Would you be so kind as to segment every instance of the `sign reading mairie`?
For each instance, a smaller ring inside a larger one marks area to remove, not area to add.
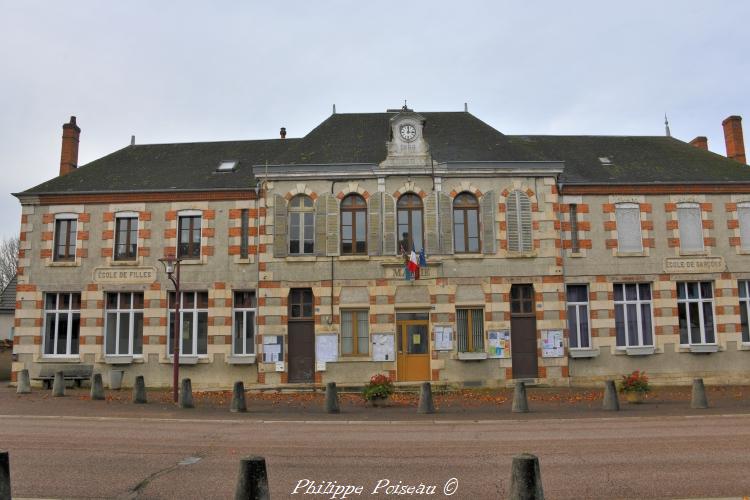
[[[722,272],[726,269],[724,257],[696,257],[664,258],[664,271],[668,273],[699,273]]]
[[[126,284],[151,283],[156,280],[156,270],[152,267],[125,268],[111,267],[106,268],[102,267],[94,270],[93,280],[97,283],[121,283]]]

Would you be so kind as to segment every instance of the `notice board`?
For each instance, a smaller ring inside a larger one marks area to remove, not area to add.
[[[394,341],[395,335],[391,333],[372,333],[373,355],[373,361],[395,361],[395,345]]]
[[[334,333],[335,334],[330,334],[316,335],[315,340],[316,338],[316,362],[326,363],[338,361],[338,334]]]
[[[564,353],[563,338],[563,330],[542,330],[542,356],[546,358],[559,357],[563,357]]]

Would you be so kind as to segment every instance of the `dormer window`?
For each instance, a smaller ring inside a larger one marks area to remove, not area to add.
[[[235,170],[238,163],[238,161],[236,160],[226,160],[220,162],[218,167],[216,171],[219,172],[230,172]]]
[[[599,160],[602,165],[611,165],[612,163],[612,161],[610,157],[602,156],[604,157],[599,157]]]

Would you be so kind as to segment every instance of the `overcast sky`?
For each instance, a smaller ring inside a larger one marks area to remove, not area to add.
[[[750,1],[594,1],[476,2],[464,1],[334,2],[312,1],[246,2],[130,1],[125,2],[0,0],[0,73],[0,153],[4,162],[0,193],[0,237],[18,234],[21,206],[9,193],[24,190],[59,174],[61,125],[75,114],[82,129],[79,166],[127,145],[133,133],[138,143],[181,142],[273,138],[284,125],[292,138],[305,134],[329,115],[334,102],[338,112],[378,112],[407,103],[417,111],[459,111],[467,101],[471,112],[506,134],[578,134],[663,135],[665,111],[669,116],[672,135],[684,141],[706,134],[711,151],[726,154],[720,121],[731,114],[744,115],[750,128],[748,41],[746,32]]]

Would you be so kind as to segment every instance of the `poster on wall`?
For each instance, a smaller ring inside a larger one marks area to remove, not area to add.
[[[560,357],[564,357],[563,334],[563,330],[542,330],[542,356],[546,358]]]
[[[336,362],[338,359],[338,334],[330,334],[318,335],[315,337],[316,343],[316,361],[325,363],[332,362]]]
[[[440,351],[449,351],[453,349],[453,328],[450,326],[434,326],[435,342],[435,350]]]
[[[282,352],[283,344],[283,337],[279,336],[265,335],[263,337],[263,362],[268,363],[272,363],[283,362],[283,350]]]
[[[489,354],[489,358],[502,358],[506,359],[511,357],[511,353],[510,330],[494,330],[488,332]]]
[[[373,355],[373,361],[395,361],[394,334],[372,333]]]

